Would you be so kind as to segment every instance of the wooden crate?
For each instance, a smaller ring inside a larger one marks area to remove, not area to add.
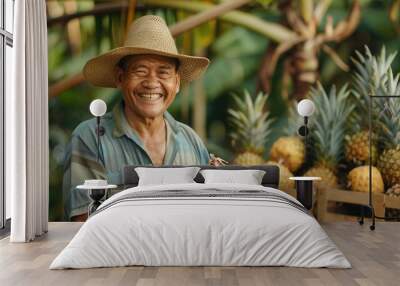
[[[328,211],[328,202],[338,202],[354,204],[359,205],[368,205],[369,199],[369,193],[363,192],[358,192],[346,190],[338,189],[318,189],[317,192],[317,208],[316,215],[317,219],[321,222],[328,222],[346,220],[355,220],[356,217],[348,215],[339,214]],[[382,193],[372,193],[372,203],[374,207],[375,213],[376,216],[383,217],[385,216],[385,209],[388,208],[400,209],[400,198],[394,197],[390,197]]]
[[[386,208],[399,209],[400,211],[400,197],[391,197],[387,195],[384,195],[384,207]]]

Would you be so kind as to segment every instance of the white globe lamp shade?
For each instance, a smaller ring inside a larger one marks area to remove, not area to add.
[[[315,107],[314,102],[308,99],[304,99],[300,101],[297,106],[297,110],[300,116],[304,117],[308,117],[312,115],[313,114],[315,110]]]
[[[89,108],[92,115],[96,117],[100,117],[104,115],[105,114],[107,110],[107,106],[105,102],[103,100],[99,99],[96,99],[92,101]]]

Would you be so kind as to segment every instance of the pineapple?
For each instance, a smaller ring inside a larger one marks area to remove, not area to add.
[[[284,165],[288,168],[290,172],[295,172],[303,165],[305,158],[305,146],[302,140],[297,136],[297,130],[302,124],[303,119],[299,117],[297,111],[297,102],[294,101],[292,106],[289,110],[288,125],[286,129],[283,133],[284,136],[277,139],[272,146],[270,152],[270,160],[280,163]]]
[[[314,184],[317,189],[326,188],[330,189],[333,188],[337,188],[338,184],[338,180],[336,174],[336,170],[331,169],[333,168],[317,164],[317,165],[309,169],[304,175],[304,176],[311,177],[321,177],[322,181],[315,181]]]
[[[304,162],[305,152],[305,146],[303,142],[299,137],[295,136],[284,136],[275,141],[271,148],[270,155],[270,159],[280,163],[287,167],[292,173],[298,170]]]
[[[353,191],[365,192],[369,192],[369,165],[357,167],[351,170],[348,175],[348,187]],[[380,172],[377,168],[372,166],[372,192],[380,193],[384,193],[384,183]]]
[[[400,184],[397,184],[393,186],[386,191],[386,195],[390,196],[391,197],[395,197],[400,198]],[[400,209],[393,209],[387,208],[386,211],[385,216],[388,217],[392,218],[395,217],[400,217]]]
[[[269,165],[274,165],[279,167],[280,173],[279,185],[279,189],[284,191],[293,190],[295,187],[295,181],[288,179],[294,175],[290,172],[290,171],[286,166],[276,162],[272,161],[269,161],[265,163]]]
[[[381,142],[384,142],[383,153],[379,156],[377,166],[381,173],[386,186],[390,187],[396,184],[400,184],[400,99],[396,98],[374,99],[377,104],[373,108],[372,114],[374,121],[376,120],[380,123],[379,134]],[[396,52],[386,56],[385,48],[382,48],[380,55],[376,57],[372,55],[368,48],[366,48],[365,56],[359,53],[354,61],[357,71],[355,75],[355,83],[356,94],[364,106],[368,106],[368,96],[373,95],[377,96],[384,95],[400,95],[400,74],[394,76],[391,65],[396,56]]]
[[[384,47],[382,51],[378,62],[372,55],[367,46],[364,55],[357,51],[356,53],[356,57],[352,59],[355,66],[355,71],[353,75],[353,91],[355,102],[355,112],[352,113],[349,119],[351,123],[353,136],[346,136],[345,153],[346,161],[355,165],[360,166],[365,164],[369,164],[369,136],[368,132],[369,126],[368,117],[365,115],[369,113],[369,98],[370,94],[377,94],[378,87],[390,65],[394,58],[393,55],[386,59]],[[373,135],[371,148],[372,152],[371,157],[372,161],[372,165],[375,165],[378,157],[377,138]],[[377,117],[374,111],[373,112],[373,117]]]
[[[346,143],[345,144],[345,156],[347,161],[357,165],[369,164],[369,135],[368,131],[361,131],[349,136],[347,135],[345,138]],[[377,147],[374,142],[371,147],[372,153],[372,165],[375,165],[377,158]]]
[[[248,151],[244,151],[237,154],[233,161],[232,161],[234,165],[250,166],[253,165],[261,165],[265,163],[265,160],[263,159],[262,152],[250,151],[249,149]]]
[[[342,159],[343,155],[344,139],[347,128],[347,119],[354,108],[354,104],[351,103],[351,95],[346,85],[337,92],[335,86],[332,87],[328,95],[320,83],[317,88],[311,91],[311,97],[316,107],[316,112],[311,119],[311,134],[314,144],[314,150],[316,161],[313,167],[304,174],[306,176],[316,176],[323,179],[315,184],[317,188],[336,188],[338,184],[338,180],[336,175],[338,162]]]
[[[380,105],[380,111],[378,119],[381,123],[380,134],[382,143],[384,141],[384,151],[378,159],[378,163],[377,165],[381,172],[385,183],[388,188],[396,184],[400,184],[400,97],[398,98],[387,98],[385,102],[381,100],[379,101]],[[400,73],[394,77],[392,70],[389,68],[386,79],[388,80],[382,82],[381,90],[382,94],[400,96]]]
[[[379,114],[381,115],[378,119],[382,124],[382,128],[379,129],[381,132],[380,136],[382,137],[381,141],[384,142],[384,149],[378,160],[377,166],[381,172],[385,183],[388,188],[396,184],[400,184],[400,98],[387,98],[387,105],[382,105],[380,109],[384,111]],[[400,73],[394,78],[391,70],[389,70],[388,81],[385,86],[386,92],[385,94],[400,95]]]
[[[398,144],[396,147],[384,150],[378,160],[378,168],[381,170],[386,186],[392,186],[396,184],[400,184],[400,148]]]
[[[229,109],[228,112],[230,116],[229,118],[234,130],[231,134],[233,148],[234,147],[238,152],[232,163],[238,165],[257,165],[266,163],[263,156],[266,141],[271,131],[270,127],[272,120],[268,117],[270,113],[265,110],[265,106],[268,96],[267,94],[259,93],[254,101],[247,91],[244,91],[244,97],[242,98],[234,94],[234,98],[236,105],[236,109]]]

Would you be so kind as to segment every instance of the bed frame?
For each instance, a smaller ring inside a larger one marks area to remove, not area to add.
[[[264,170],[266,173],[262,180],[262,185],[266,187],[279,188],[279,168],[274,165],[268,165],[246,166],[236,166],[232,165],[224,166],[220,166],[216,167],[207,165],[208,166],[195,165],[196,167],[200,167],[202,170],[207,169],[235,170],[246,170],[251,169]],[[136,167],[161,168],[168,168],[187,167],[191,167],[194,165],[186,166],[176,166],[178,165],[170,166],[167,165],[163,166],[138,166],[125,166],[123,172],[123,181],[124,189],[137,186],[138,184],[139,178],[135,170]],[[198,173],[194,180],[198,183],[204,183],[204,179],[200,173]]]

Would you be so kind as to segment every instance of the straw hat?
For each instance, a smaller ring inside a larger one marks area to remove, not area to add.
[[[116,87],[114,77],[110,76],[114,71],[118,62],[125,56],[129,55],[144,54],[151,54],[165,56],[178,59],[180,63],[178,71],[183,82],[189,82],[199,77],[206,69],[209,63],[208,59],[204,57],[199,57],[183,55],[178,53],[175,42],[164,20],[160,17],[152,15],[148,15],[139,18],[133,22],[129,28],[126,41],[123,46],[112,50],[104,54],[89,60],[84,67],[83,72],[86,79],[94,85],[105,87]]]

